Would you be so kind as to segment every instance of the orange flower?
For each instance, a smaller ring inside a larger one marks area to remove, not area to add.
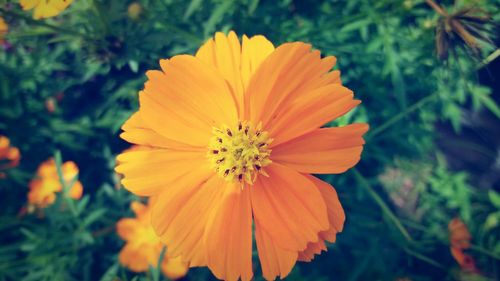
[[[0,135],[0,170],[4,170],[18,166],[20,161],[20,153],[18,148],[16,147],[10,146],[10,141],[7,137],[3,136]],[[0,172],[0,178],[4,178],[6,176],[4,172]]]
[[[56,166],[54,159],[49,159],[40,165],[37,171],[37,176],[30,182],[29,186],[28,201],[32,207],[44,208],[54,203],[56,197],[56,193],[61,192],[63,188],[59,179]],[[67,185],[71,184],[73,180],[77,177],[79,172],[78,168],[74,162],[68,161],[63,164],[61,168],[62,168],[63,179]],[[81,198],[83,191],[83,187],[80,181],[75,181],[68,194],[70,198],[77,199]]]
[[[466,249],[470,247],[471,234],[468,230],[467,226],[458,218],[453,218],[455,219],[451,220],[448,226],[450,238],[450,242],[452,246],[453,247],[461,249]]]
[[[227,36],[219,32],[201,47],[195,56],[181,55],[160,61],[161,71],[150,71],[146,73],[148,80],[139,95],[140,109],[124,124],[122,138],[147,150],[123,153],[117,157],[121,164],[115,169],[125,176],[121,183],[129,190],[137,195],[154,197],[156,201],[152,208],[152,225],[169,250],[167,254],[172,257],[180,256],[192,266],[208,266],[218,278],[229,280],[250,280],[252,276],[252,233],[254,228],[258,253],[264,277],[268,279],[283,278],[290,272],[297,260],[310,261],[314,255],[326,249],[324,241],[335,242],[336,234],[342,230],[345,217],[335,189],[330,185],[308,174],[343,173],[359,161],[364,142],[362,136],[368,129],[367,124],[355,124],[334,128],[320,128],[326,123],[348,112],[359,104],[360,100],[354,100],[352,91],[341,85],[340,71],[330,71],[336,62],[335,57],[329,56],[322,58],[319,51],[311,49],[311,45],[300,42],[286,43],[276,48],[263,36],[243,37],[241,44],[234,31]]]
[[[33,19],[37,19],[48,18],[56,16],[63,12],[74,0],[20,0],[20,3],[24,11],[25,10],[29,10],[34,9]]]
[[[8,25],[2,17],[0,17],[0,44],[2,44],[6,41],[4,39],[6,35],[8,32],[9,27]]]
[[[470,240],[472,239],[471,235],[466,226],[459,218],[454,218],[448,225],[449,232],[449,236],[451,247],[450,246],[451,253],[454,258],[461,267],[463,269],[467,271],[474,272],[478,272],[477,268],[475,267],[475,263],[473,258],[469,255],[463,251],[470,248]]]
[[[155,233],[150,223],[150,207],[137,202],[131,202],[131,209],[135,212],[136,218],[124,218],[117,222],[117,234],[127,242],[119,254],[119,260],[121,264],[127,267],[132,271],[137,272],[144,272],[148,270],[149,266],[156,267],[163,247],[164,247],[159,238]],[[179,257],[175,258],[168,258],[165,256],[160,266],[163,273],[170,279],[177,279],[185,276],[188,270],[188,266]]]

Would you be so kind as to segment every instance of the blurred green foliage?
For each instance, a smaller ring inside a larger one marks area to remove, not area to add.
[[[477,83],[476,69],[485,65],[459,48],[457,56],[444,63],[435,58],[434,35],[439,16],[422,0],[293,1],[223,0],[200,1],[148,0],[136,1],[143,7],[137,17],[127,15],[127,8],[133,1],[109,0],[77,0],[61,15],[52,19],[36,21],[15,2],[2,0],[0,4],[0,14],[9,24],[8,44],[0,51],[0,133],[9,137],[22,153],[21,166],[9,171],[7,179],[0,180],[0,280],[153,280],[160,280],[159,270],[136,276],[118,265],[117,255],[123,243],[113,230],[117,219],[132,215],[128,205],[135,197],[122,189],[116,189],[118,179],[113,170],[116,154],[129,146],[118,137],[122,123],[137,109],[137,93],[145,82],[145,70],[158,68],[159,59],[182,53],[193,53],[213,32],[234,30],[240,35],[263,34],[277,45],[289,41],[309,42],[324,54],[337,56],[343,81],[364,104],[351,113],[334,121],[331,125],[342,125],[353,122],[368,122],[371,127],[361,161],[356,168],[343,175],[322,177],[336,187],[347,215],[345,230],[328,250],[311,263],[298,265],[289,276],[289,280],[396,280],[401,277],[416,280],[498,280],[500,252],[500,195],[492,189],[486,190],[472,186],[467,172],[450,171],[443,155],[436,150],[435,140],[439,133],[435,128],[436,122],[448,122],[459,132],[464,121],[463,108],[486,109],[499,118],[500,110],[490,95],[490,89]],[[26,205],[27,186],[39,163],[54,155],[61,162],[60,150],[65,160],[73,160],[78,164],[85,197],[78,202],[60,196],[55,204],[45,210],[42,218],[35,215],[18,216],[19,210]],[[480,274],[464,274],[450,255],[447,225],[454,216],[462,218],[469,227],[473,237],[471,250]],[[456,6],[475,5],[489,12],[495,21],[499,20],[499,1],[464,1],[457,1]],[[212,277],[207,269],[192,269],[187,280],[205,280]],[[485,43],[482,49],[484,58],[495,50]],[[444,1],[443,7],[452,7],[451,1]]]

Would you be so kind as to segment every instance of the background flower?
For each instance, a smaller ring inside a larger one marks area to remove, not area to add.
[[[28,201],[30,205],[40,208],[44,208],[54,203],[56,198],[56,194],[64,190],[60,180],[63,180],[68,187],[69,185],[68,195],[70,198],[77,199],[81,198],[83,191],[83,187],[81,183],[77,178],[79,171],[75,163],[71,161],[65,162],[61,167],[63,179],[59,179],[54,159],[50,159],[40,164],[35,177],[29,184]]]
[[[6,176],[3,170],[5,170],[18,166],[18,165],[20,161],[20,152],[18,148],[10,145],[10,141],[7,137],[0,135],[0,178],[2,178]]]
[[[127,242],[118,255],[120,263],[135,272],[144,272],[148,271],[150,267],[156,267],[159,261],[161,252],[165,248],[160,239],[155,233],[151,225],[150,220],[151,213],[150,206],[134,201],[130,206],[136,217],[134,218],[124,218],[118,221],[116,226],[118,235]],[[180,257],[174,258],[169,258],[165,256],[161,262],[160,267],[162,272],[170,279],[177,279],[185,276],[188,270],[188,266],[182,261]]]
[[[4,18],[0,17],[0,44],[3,44],[5,41],[5,37],[8,32],[9,27],[7,23],[5,22]]]
[[[63,12],[74,0],[20,0],[20,4],[24,10],[34,10],[33,14],[33,18],[36,19],[48,18],[56,16]]]

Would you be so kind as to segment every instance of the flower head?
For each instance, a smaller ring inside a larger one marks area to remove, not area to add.
[[[2,44],[6,41],[4,39],[6,35],[8,32],[9,27],[8,25],[2,17],[0,17],[0,44]]]
[[[355,124],[334,128],[321,128],[325,124],[346,113],[358,105],[361,101],[354,100],[352,91],[341,85],[339,71],[331,71],[337,59],[330,56],[322,58],[320,52],[301,42],[286,43],[276,48],[263,36],[243,37],[241,42],[233,31],[227,36],[219,32],[198,50],[195,56],[181,55],[160,61],[161,71],[150,71],[146,73],[148,80],[139,95],[140,109],[124,124],[122,138],[145,149],[124,153],[117,157],[121,164],[115,169],[124,175],[122,185],[133,193],[154,198],[151,214],[152,227],[167,247],[169,257],[180,257],[191,266],[208,266],[218,278],[229,280],[250,280],[252,276],[252,239],[254,231],[258,254],[264,277],[268,279],[283,278],[290,272],[297,260],[310,261],[315,255],[326,249],[325,241],[335,242],[336,234],[342,230],[345,217],[334,187],[309,174],[343,173],[359,161],[364,142],[362,136],[368,129],[367,124]]]
[[[20,3],[24,11],[25,10],[29,10],[34,9],[33,18],[36,19],[48,18],[56,16],[63,12],[74,0],[20,0]]]
[[[44,208],[54,203],[56,197],[56,193],[61,192],[63,188],[57,173],[56,163],[55,163],[54,159],[49,159],[41,164],[38,169],[36,177],[30,182],[29,186],[28,201],[31,206],[40,208]],[[68,185],[73,184],[70,189],[68,195],[70,198],[77,199],[81,198],[83,191],[83,187],[80,181],[76,181],[73,183],[74,179],[78,176],[79,170],[75,163],[71,161],[63,163],[61,168],[64,182]]]
[[[161,242],[159,238],[155,233],[150,223],[150,207],[138,202],[132,202],[131,207],[137,218],[124,218],[117,222],[117,234],[127,242],[120,252],[119,257],[120,263],[135,272],[146,272],[150,267],[156,267],[161,253],[164,246]],[[180,258],[172,258],[164,257],[160,266],[162,271],[168,278],[173,279],[181,278],[187,273],[188,267]]]
[[[10,141],[7,137],[3,136],[0,135],[0,171],[8,169],[15,167],[19,165],[20,157],[20,153],[18,148],[10,145]],[[1,178],[5,177],[5,173],[1,172],[0,173],[0,178]]]

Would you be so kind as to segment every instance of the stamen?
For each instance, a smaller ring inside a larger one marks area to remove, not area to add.
[[[215,172],[220,176],[231,182],[235,181],[239,181],[242,187],[248,185],[252,185],[259,174],[266,174],[263,168],[271,163],[270,157],[271,151],[268,147],[272,140],[268,136],[267,132],[261,130],[261,126],[254,127],[249,123],[245,121],[239,121],[234,127],[222,126],[218,128],[213,128],[213,138],[209,141],[207,157]]]

